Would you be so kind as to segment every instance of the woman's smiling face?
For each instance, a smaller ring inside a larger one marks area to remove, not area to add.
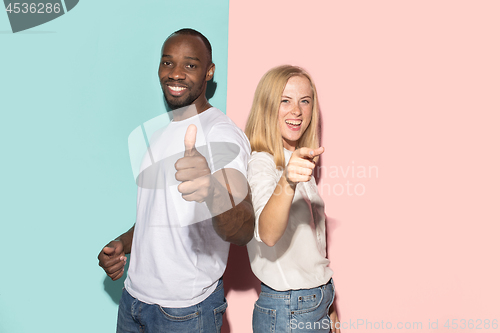
[[[305,76],[293,76],[288,81],[282,94],[278,117],[279,126],[283,141],[284,148],[291,151],[294,151],[299,140],[306,130],[311,122],[313,105],[313,92],[310,81]]]

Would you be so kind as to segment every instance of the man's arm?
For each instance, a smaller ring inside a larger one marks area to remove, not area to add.
[[[213,226],[218,235],[224,240],[237,245],[242,246],[246,245],[253,237],[255,219],[254,210],[252,205],[250,188],[245,177],[238,170],[232,169],[223,169],[213,173],[213,185],[214,189],[213,196],[207,197],[206,203],[209,209],[215,217],[213,219]],[[225,212],[218,213],[221,209]],[[229,209],[225,209],[225,207],[233,207]]]
[[[131,251],[133,236],[135,225],[134,226],[111,242],[106,245],[101,251],[98,256],[99,264],[105,271],[108,276],[114,281],[122,277],[127,258],[126,259],[125,254],[129,254]]]
[[[199,153],[195,147],[197,129],[195,125],[189,125],[185,135],[185,152],[184,157],[179,159],[175,164],[176,172],[175,177],[180,183],[178,189],[185,201],[205,202],[213,217],[213,226],[218,235],[224,240],[241,246],[247,244],[253,236],[254,226],[254,213],[251,198],[250,189],[245,176],[236,169],[228,168],[219,170],[212,174],[205,157]]]

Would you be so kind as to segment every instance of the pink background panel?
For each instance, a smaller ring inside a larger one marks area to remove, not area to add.
[[[484,320],[500,320],[499,253],[500,121],[500,1],[268,1],[231,1],[229,27],[228,96],[227,113],[240,127],[244,128],[256,86],[262,75],[273,66],[287,63],[302,66],[311,73],[317,85],[323,121],[322,142],[326,150],[322,157],[319,187],[326,204],[328,219],[328,251],[337,291],[337,304],[342,322],[391,324],[421,322],[421,329],[403,327],[402,331],[429,331],[429,322],[439,322],[434,332],[472,332],[478,329],[446,329],[446,320],[474,320],[474,328],[481,323],[485,333]],[[248,267],[246,250],[232,251],[226,278],[229,304],[226,332],[251,332],[251,314],[260,286]],[[347,327],[343,332],[371,332],[369,325]]]

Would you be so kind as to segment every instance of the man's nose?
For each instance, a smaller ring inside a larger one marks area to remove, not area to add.
[[[169,77],[170,79],[179,80],[185,79],[185,74],[181,67],[179,66],[174,66],[169,73]]]

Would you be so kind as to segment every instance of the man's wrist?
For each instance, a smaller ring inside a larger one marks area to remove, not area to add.
[[[219,181],[212,173],[211,178],[211,183],[207,197],[205,201],[210,212],[213,217],[217,216],[235,207],[231,192],[229,186],[226,179]],[[221,181],[223,181],[227,184],[222,184]]]

